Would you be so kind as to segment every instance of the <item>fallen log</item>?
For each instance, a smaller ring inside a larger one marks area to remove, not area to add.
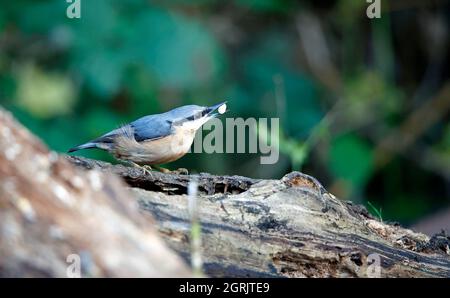
[[[394,224],[383,223],[370,215],[364,207],[340,200],[327,192],[316,179],[298,172],[291,173],[279,180],[261,180],[235,176],[216,176],[204,173],[196,175],[182,175],[153,172],[149,175],[142,170],[78,157],[68,157],[69,161],[81,168],[96,169],[117,174],[127,182],[144,212],[152,214],[156,218],[160,232],[172,248],[188,261],[190,257],[188,200],[186,194],[189,181],[195,180],[199,184],[198,213],[202,226],[202,256],[206,275],[220,277],[415,277],[450,277],[450,238],[445,234],[429,237]]]

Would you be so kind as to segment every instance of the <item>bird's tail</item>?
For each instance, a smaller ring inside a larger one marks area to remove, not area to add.
[[[68,150],[68,154],[69,153],[80,150],[84,149],[97,148],[97,143],[92,142],[88,142],[88,143],[83,144],[72,148]]]

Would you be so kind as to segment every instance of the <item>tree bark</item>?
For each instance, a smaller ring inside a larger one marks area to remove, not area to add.
[[[45,146],[12,118],[10,114],[0,108],[0,277],[165,277],[190,277],[190,271],[181,258],[169,249],[161,239],[151,216],[142,214],[136,201],[119,178],[111,174],[94,170],[87,172],[76,168],[63,157],[53,152],[49,152]]]
[[[450,277],[450,238],[443,234],[431,237],[403,228],[397,224],[384,223],[371,216],[364,207],[340,200],[327,192],[316,179],[298,172],[291,173],[279,180],[261,180],[235,176],[215,176],[203,173],[198,175],[179,175],[154,172],[150,175],[141,170],[77,157],[67,157],[71,162],[81,168],[101,170],[119,175],[127,182],[144,212],[150,213],[156,218],[160,232],[174,250],[189,261],[190,253],[190,226],[186,193],[189,181],[194,180],[199,184],[198,211],[202,226],[202,257],[206,274],[218,277],[425,277]]]

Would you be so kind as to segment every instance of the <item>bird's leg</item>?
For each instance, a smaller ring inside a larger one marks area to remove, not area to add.
[[[150,171],[154,170],[153,169],[150,165],[143,165],[142,167]]]
[[[144,166],[138,165],[138,164],[131,161],[129,161],[129,162],[132,166],[143,170],[144,172],[144,174],[149,174],[153,179],[153,176],[151,172],[152,171],[152,167],[148,165],[142,165]]]

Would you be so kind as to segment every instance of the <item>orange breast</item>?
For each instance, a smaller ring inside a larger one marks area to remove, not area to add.
[[[155,140],[150,140],[137,143],[134,139],[126,138],[120,138],[116,140],[116,144],[112,153],[119,159],[132,161],[140,165],[154,165],[166,163],[174,161],[185,155],[189,150],[195,135],[195,131],[189,131],[178,129],[180,130],[175,130],[175,133],[169,136]]]

